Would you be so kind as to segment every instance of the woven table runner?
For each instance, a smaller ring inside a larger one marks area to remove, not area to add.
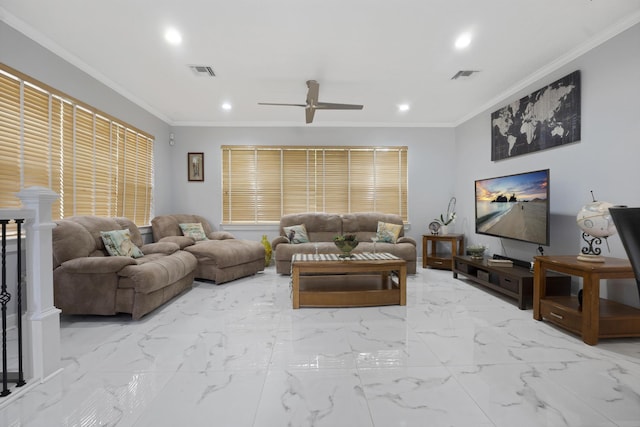
[[[356,261],[381,260],[398,260],[401,258],[389,253],[353,253],[350,258],[343,258],[338,254],[311,254],[295,253],[292,258],[292,263],[298,261],[341,261],[345,260]]]

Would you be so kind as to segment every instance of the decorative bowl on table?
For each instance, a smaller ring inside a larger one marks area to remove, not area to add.
[[[472,245],[467,247],[467,252],[471,257],[473,259],[483,259],[486,248],[482,245]]]
[[[339,256],[343,258],[347,258],[351,257],[351,252],[357,247],[359,243],[355,235],[339,235],[334,237],[334,243],[338,249],[343,253]]]

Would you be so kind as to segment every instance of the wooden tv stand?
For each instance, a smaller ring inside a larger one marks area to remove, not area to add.
[[[522,311],[529,305],[533,305],[533,292],[534,274],[530,269],[515,265],[511,267],[489,266],[486,259],[477,260],[467,256],[454,256],[453,277],[458,279],[458,274],[473,282],[513,298],[517,300],[518,306]],[[549,273],[546,278],[546,286],[547,294],[556,295],[570,295],[571,285],[571,276]]]

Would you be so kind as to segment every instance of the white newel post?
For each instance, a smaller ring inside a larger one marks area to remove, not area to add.
[[[43,381],[60,371],[61,364],[60,355],[60,315],[61,311],[54,306],[53,295],[52,240],[52,229],[56,226],[52,221],[52,204],[59,198],[56,193],[47,188],[39,187],[31,187],[21,191],[16,195],[21,199],[23,207],[35,211],[35,217],[26,221],[25,231],[26,237],[26,283],[27,311],[23,320],[25,328],[25,377]]]

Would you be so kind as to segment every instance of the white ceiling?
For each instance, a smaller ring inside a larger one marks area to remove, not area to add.
[[[640,0],[269,0],[109,0],[0,0],[1,19],[172,125],[256,126],[260,125],[329,126],[453,126],[469,118],[640,21]],[[304,125],[304,108],[259,106],[258,102],[304,103],[308,78],[320,81],[319,101],[364,104],[363,111],[318,111],[312,125]],[[162,35],[169,26],[180,30],[184,39],[180,47],[167,44]],[[453,42],[461,32],[469,32],[474,37],[468,49],[456,50]],[[210,65],[217,75],[213,78],[196,76],[187,65]],[[480,70],[469,78],[450,79],[459,70]],[[412,106],[409,112],[400,113],[396,107],[403,102]],[[220,108],[225,101],[234,106],[230,112]]]

